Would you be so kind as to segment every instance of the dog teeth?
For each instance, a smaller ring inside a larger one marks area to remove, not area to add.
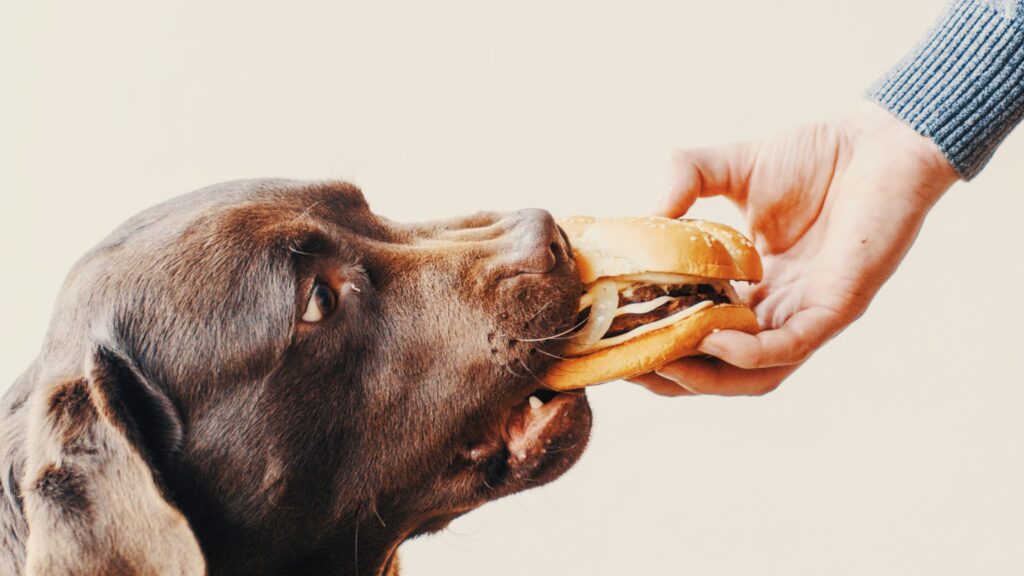
[[[544,402],[535,396],[529,396],[529,404],[533,410],[538,410],[544,406]]]

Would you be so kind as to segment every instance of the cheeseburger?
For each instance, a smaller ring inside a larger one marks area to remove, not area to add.
[[[573,217],[559,222],[569,238],[583,288],[576,331],[568,334],[559,354],[561,358],[541,378],[550,389],[567,390],[643,374],[681,357],[698,354],[699,342],[712,331],[729,329],[754,333],[759,329],[755,314],[741,302],[731,283],[735,281],[758,282],[763,272],[758,254],[749,239],[726,225],[697,220],[678,220],[658,217],[636,218],[607,218]]]

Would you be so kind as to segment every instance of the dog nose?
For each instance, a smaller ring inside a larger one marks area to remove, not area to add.
[[[512,249],[506,262],[513,268],[513,274],[544,274],[553,270],[561,259],[567,258],[567,247],[563,236],[551,214],[543,209],[524,209],[510,215],[509,218],[515,219],[515,224],[510,230],[512,237]]]

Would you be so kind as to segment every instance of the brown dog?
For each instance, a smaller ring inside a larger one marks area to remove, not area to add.
[[[132,218],[80,261],[65,282],[41,355],[5,395],[0,412],[0,574],[387,574],[397,570],[396,549],[405,539],[438,529],[481,503],[555,479],[577,460],[587,442],[591,416],[585,397],[538,391],[534,375],[552,360],[542,347],[575,320],[579,288],[566,240],[546,211],[523,211],[508,215],[484,214],[439,223],[403,225],[373,215],[358,189],[346,184],[259,180],[221,184],[175,199]]]

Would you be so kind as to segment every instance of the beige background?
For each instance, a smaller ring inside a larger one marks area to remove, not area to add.
[[[941,8],[941,0],[787,1],[734,2],[528,3],[260,3],[24,2],[7,6],[0,21],[3,88],[0,92],[0,319],[0,383],[8,384],[37,351],[58,285],[74,260],[124,218],[156,202],[215,181],[252,176],[342,177],[362,185],[376,211],[397,219],[424,219],[488,208],[546,207],[557,213],[644,213],[655,197],[658,168],[668,149],[766,136],[797,123],[838,114],[913,43]],[[697,574],[701,575],[1024,574],[1024,369],[1020,214],[1024,213],[1024,133],[1018,132],[975,182],[954,188],[933,213],[907,261],[864,318],[816,356],[775,394],[761,399],[660,399],[623,383],[592,390],[596,419],[592,446],[576,469],[548,487],[506,499],[460,519],[444,532],[403,547],[408,574]],[[740,224],[729,205],[709,200],[695,214]]]

